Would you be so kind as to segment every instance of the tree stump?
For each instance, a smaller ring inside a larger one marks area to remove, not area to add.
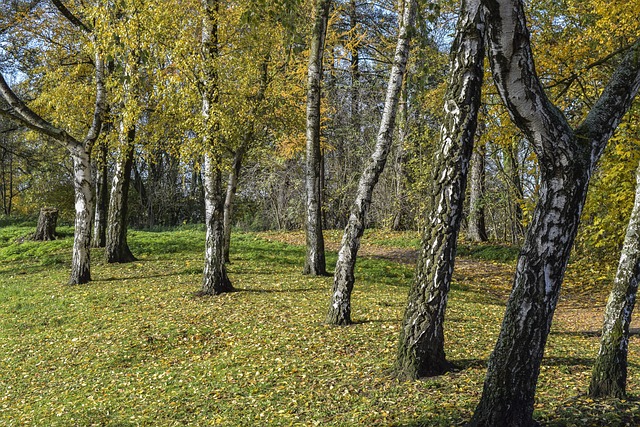
[[[58,213],[58,209],[49,207],[46,207],[41,209],[38,221],[37,229],[31,240],[42,241],[56,240],[56,233],[55,231],[57,223]]]

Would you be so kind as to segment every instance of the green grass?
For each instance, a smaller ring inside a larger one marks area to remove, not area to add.
[[[517,247],[503,244],[487,243],[478,244],[464,243],[458,244],[457,252],[458,256],[467,257],[472,259],[488,261],[503,262],[516,262],[519,252],[519,248]]]
[[[357,324],[343,329],[323,324],[332,278],[301,276],[304,248],[268,241],[250,233],[234,234],[229,274],[238,292],[212,298],[195,298],[201,279],[204,237],[201,227],[130,232],[130,246],[140,260],[126,265],[104,265],[101,250],[92,251],[92,283],[80,286],[66,286],[72,236],[53,242],[15,242],[31,231],[28,226],[5,226],[0,232],[0,425],[7,426],[255,426],[260,425],[341,426],[458,426],[470,417],[481,391],[486,361],[495,341],[504,308],[486,293],[456,283],[450,295],[446,326],[447,356],[463,370],[423,381],[400,383],[390,378],[401,317],[414,268],[375,258],[360,259],[356,273],[358,280],[353,296],[353,316]],[[586,390],[591,363],[597,349],[597,338],[555,330],[551,336],[540,379],[536,415],[544,424],[557,426],[618,425],[640,422],[638,402],[594,402],[575,397]],[[638,337],[631,338],[629,389],[633,395],[640,385]],[[329,254],[328,266],[335,264],[335,254]]]

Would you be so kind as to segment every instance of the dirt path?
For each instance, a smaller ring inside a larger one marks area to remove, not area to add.
[[[596,294],[585,295],[579,292],[579,287],[565,280],[565,290],[561,295],[554,317],[554,330],[563,332],[582,333],[589,335],[598,335],[601,328],[607,293],[604,289]],[[456,261],[453,280],[468,289],[489,293],[491,298],[504,304],[507,300],[511,289],[514,270],[514,265],[460,257]],[[409,265],[415,265],[418,254],[418,250],[369,244],[364,238],[359,251],[359,256],[383,259]],[[289,232],[287,233],[261,233],[260,236],[268,240],[277,241],[300,246],[305,244],[305,237],[303,232]],[[325,237],[325,246],[327,250],[337,252],[341,243],[337,239]],[[633,332],[640,332],[640,320],[632,323]]]

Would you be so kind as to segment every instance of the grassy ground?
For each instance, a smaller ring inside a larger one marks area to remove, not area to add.
[[[20,239],[34,230],[29,224],[6,225],[0,231],[0,425],[79,426],[277,425],[368,426],[457,426],[469,418],[479,397],[487,359],[498,333],[512,268],[508,262],[460,260],[447,312],[446,336],[448,357],[462,370],[425,381],[400,383],[390,378],[399,326],[414,268],[403,259],[373,255],[359,261],[353,303],[355,325],[341,329],[323,324],[332,279],[301,276],[304,249],[273,234],[235,234],[232,244],[231,279],[240,292],[213,298],[195,298],[200,283],[204,234],[198,227],[162,232],[131,231],[130,245],[140,261],[123,265],[102,264],[100,250],[93,250],[92,283],[73,287],[65,285],[69,267],[72,229],[62,227],[63,240],[40,243]],[[560,317],[550,336],[539,384],[535,415],[545,426],[640,425],[640,408],[637,401],[591,401],[583,396],[599,339],[586,331],[596,326],[574,322],[582,316],[574,298],[557,310],[578,310]],[[413,248],[418,240],[406,234],[371,233],[364,245]],[[631,337],[629,389],[635,397],[640,386],[640,357],[638,337]],[[340,233],[328,233],[333,246]],[[329,265],[335,263],[335,254],[330,254]]]

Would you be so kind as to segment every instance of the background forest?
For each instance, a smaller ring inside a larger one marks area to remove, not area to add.
[[[640,417],[635,391],[640,360],[637,350],[627,347],[640,267],[638,237],[640,108],[634,98],[640,84],[640,4],[623,0],[477,0],[428,2],[423,0],[128,0],[106,1],[8,0],[0,4],[0,260],[0,300],[6,321],[0,415],[10,425],[149,425],[158,424],[247,425],[463,425],[535,425],[532,417],[548,425],[638,425]],[[44,243],[29,242],[41,207],[58,209],[58,240]],[[607,308],[607,319],[620,312],[621,324],[606,319],[601,350],[597,351],[606,295],[628,272],[624,308]],[[608,331],[623,342],[624,355],[603,363]],[[598,371],[623,379],[598,391]],[[520,357],[514,349],[532,347],[531,354]],[[201,281],[200,292],[185,287]],[[449,290],[452,300],[443,325]],[[584,208],[578,197],[588,189]],[[481,389],[488,358],[489,372]]]
[[[204,195],[195,119],[201,103],[197,89],[199,24],[195,16],[198,2],[173,8],[169,2],[119,2],[115,8],[107,3],[77,5],[77,13],[95,21],[96,42],[89,42],[48,2],[9,1],[2,5],[2,71],[12,86],[35,110],[58,126],[81,133],[92,110],[92,43],[100,43],[108,59],[106,78],[109,105],[104,134],[96,143],[92,160],[110,188],[119,151],[126,142],[133,147],[129,197],[129,224],[138,229],[204,222]],[[223,67],[218,108],[222,137],[219,148],[227,175],[231,173],[235,155],[242,151],[232,225],[243,230],[294,230],[304,228],[304,115],[306,62],[313,4],[302,2],[250,2],[230,4],[220,29]],[[373,149],[398,30],[397,5],[393,2],[352,2],[337,3],[332,10],[326,44],[322,105],[323,201],[323,228],[344,228],[364,161]],[[456,2],[421,4],[404,84],[393,148],[375,193],[368,219],[368,227],[395,230],[418,229],[429,183],[430,158],[439,131],[449,48],[456,23]],[[560,102],[569,118],[579,118],[594,101],[617,56],[637,32],[635,10],[622,1],[618,9],[587,1],[567,2],[527,1],[539,74],[552,97]],[[474,158],[474,178],[469,186],[475,208],[484,219],[484,234],[493,241],[520,243],[537,196],[538,178],[536,159],[522,134],[511,124],[488,77]],[[64,221],[73,221],[73,165],[63,146],[7,119],[1,119],[1,189],[3,214],[36,217],[41,206],[57,206]],[[633,199],[638,151],[638,110],[635,106],[626,116],[594,177],[577,244],[578,253],[595,261],[616,262]],[[135,129],[131,142],[119,135],[123,127]]]

